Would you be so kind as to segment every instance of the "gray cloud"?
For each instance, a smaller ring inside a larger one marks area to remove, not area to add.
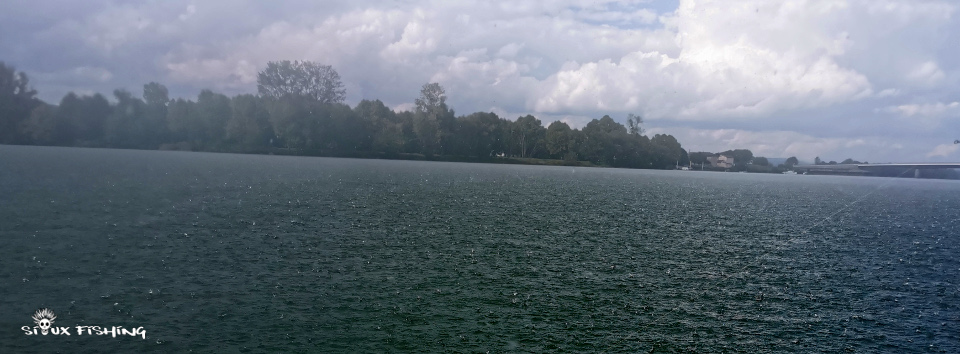
[[[29,73],[43,98],[54,103],[68,91],[108,93],[118,87],[138,92],[142,84],[156,80],[169,86],[174,96],[193,97],[204,87],[230,94],[255,92],[255,74],[267,61],[286,59],[312,60],[335,66],[345,81],[350,102],[376,97],[397,108],[410,104],[423,83],[436,80],[446,87],[451,105],[460,113],[491,111],[511,117],[531,112],[547,123],[557,118],[578,126],[606,113],[621,121],[630,112],[644,115],[652,132],[675,134],[691,150],[753,149],[759,155],[865,159],[869,160],[916,161],[960,159],[957,149],[940,146],[960,137],[960,68],[955,43],[960,42],[960,26],[955,19],[959,5],[948,1],[743,1],[734,3],[705,1],[672,3],[636,1],[524,1],[471,3],[435,1],[360,1],[329,4],[310,1],[194,1],[132,2],[98,0],[83,2],[13,2],[0,17],[0,58]]]

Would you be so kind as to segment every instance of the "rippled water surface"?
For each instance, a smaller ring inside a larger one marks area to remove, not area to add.
[[[338,159],[196,153],[0,146],[0,352],[60,351],[271,352],[719,352],[740,351],[757,352],[960,352],[960,182],[854,177],[774,175]],[[144,327],[147,338],[96,336],[26,336],[20,327],[34,325],[30,317],[41,306],[56,311],[55,326],[86,325]]]

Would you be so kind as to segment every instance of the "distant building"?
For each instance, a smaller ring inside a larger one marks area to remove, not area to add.
[[[732,168],[734,165],[734,158],[729,156],[723,155],[717,156],[707,156],[707,160],[711,165],[712,167],[723,168]]]

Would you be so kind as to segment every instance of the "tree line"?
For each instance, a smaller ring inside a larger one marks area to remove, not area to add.
[[[550,159],[573,163],[587,162],[604,166],[665,169],[688,163],[687,153],[673,136],[657,134],[652,137],[643,135],[642,118],[630,114],[627,127],[606,116],[591,121],[582,129],[575,129],[558,120],[546,127],[532,114],[509,120],[487,111],[458,116],[447,104],[445,89],[437,83],[424,84],[412,110],[396,112],[379,100],[363,100],[353,107],[343,104],[346,92],[338,74],[332,67],[305,61],[270,62],[258,75],[258,95],[242,94],[231,97],[203,89],[195,100],[170,97],[167,87],[155,82],[145,84],[140,98],[123,89],[114,90],[112,100],[101,94],[83,95],[68,93],[55,105],[39,100],[26,75],[0,61],[0,144],[13,144],[252,153],[281,153],[326,156],[356,156],[360,157],[450,159],[489,161],[506,158],[523,163],[533,159]]]
[[[799,160],[794,156],[785,159],[784,162],[776,165],[770,162],[768,158],[760,156],[754,156],[753,152],[747,149],[734,149],[718,153],[706,152],[692,152],[689,154],[691,163],[702,169],[709,170],[728,170],[737,172],[742,171],[760,173],[780,173],[786,171],[792,170],[794,166],[799,164]],[[707,157],[717,157],[722,155],[733,158],[734,164],[731,168],[715,168],[711,167]]]

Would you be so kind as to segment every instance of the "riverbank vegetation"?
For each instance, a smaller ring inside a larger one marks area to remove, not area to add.
[[[643,134],[642,118],[630,114],[626,127],[608,116],[595,119],[581,129],[573,129],[566,122],[556,121],[545,127],[538,117],[527,115],[510,120],[489,112],[478,112],[459,116],[447,105],[445,88],[436,83],[423,84],[413,110],[395,112],[379,100],[363,100],[353,107],[343,104],[346,92],[337,72],[332,67],[310,62],[281,61],[269,63],[258,75],[258,95],[244,94],[231,97],[208,90],[201,91],[195,100],[170,97],[165,85],[154,82],[144,85],[141,97],[122,89],[114,90],[111,100],[101,94],[83,95],[68,93],[56,105],[41,101],[30,87],[27,75],[0,62],[0,143],[38,145],[283,154],[323,156],[542,164],[668,169],[687,164],[687,153],[673,136],[660,134],[649,137]]]

